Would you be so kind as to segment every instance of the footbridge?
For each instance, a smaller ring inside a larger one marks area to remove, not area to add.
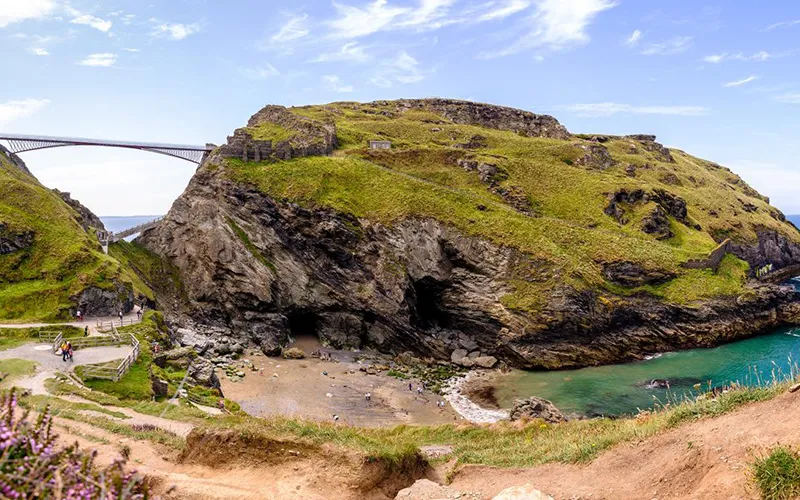
[[[76,146],[90,146],[111,147],[138,150],[161,154],[191,162],[199,165],[206,155],[216,147],[210,143],[203,146],[159,143],[135,142],[63,137],[56,137],[32,135],[9,134],[0,132],[0,139],[8,142],[10,152],[16,154],[39,150],[61,147]]]

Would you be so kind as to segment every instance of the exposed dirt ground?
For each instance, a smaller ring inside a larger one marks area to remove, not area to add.
[[[247,356],[259,371],[253,372],[246,370],[246,377],[238,382],[231,382],[221,373],[222,388],[226,397],[240,404],[243,410],[254,416],[284,415],[314,420],[332,421],[333,415],[338,415],[339,422],[359,426],[388,426],[400,424],[424,424],[433,425],[463,420],[448,404],[443,408],[437,407],[437,402],[445,399],[426,390],[420,395],[416,392],[421,381],[400,379],[383,374],[368,375],[358,369],[372,364],[367,362],[357,363],[354,358],[356,353],[323,348],[314,338],[302,338],[294,346],[301,348],[308,356],[317,349],[329,353],[334,362],[309,357],[301,360],[288,360],[266,357],[260,354]],[[365,393],[371,393],[371,401],[366,400]]]
[[[584,465],[553,464],[527,469],[498,469],[474,466],[466,467],[456,474],[452,486],[460,490],[479,490],[489,498],[506,487],[529,483],[558,499],[697,499],[710,500],[759,498],[749,476],[749,466],[754,459],[778,444],[800,445],[800,393],[786,393],[770,401],[752,404],[721,417],[694,422],[637,443],[623,444],[604,453],[591,463]]]

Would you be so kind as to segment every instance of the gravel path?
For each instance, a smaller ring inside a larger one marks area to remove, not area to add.
[[[88,364],[102,363],[114,360],[122,360],[130,351],[130,346],[113,346],[86,348],[75,351],[73,362],[64,362],[61,356],[53,353],[52,344],[27,344],[0,352],[0,359],[24,359],[38,363],[36,374],[28,377],[19,378],[14,381],[15,386],[29,390],[34,394],[46,394],[44,381],[55,376],[56,372],[72,372],[76,366]]]

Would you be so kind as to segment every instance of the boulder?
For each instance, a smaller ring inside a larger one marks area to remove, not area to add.
[[[151,377],[151,386],[153,394],[157,397],[168,397],[169,389],[169,385],[167,381],[156,377]]]
[[[284,350],[282,355],[284,359],[303,359],[307,356],[304,351],[296,347],[292,347]]]
[[[545,494],[528,484],[523,486],[511,487],[503,490],[491,500],[555,500],[550,496]]]
[[[399,491],[395,497],[395,500],[477,500],[484,498],[481,494],[476,492],[466,492],[460,491],[448,486],[444,486],[427,479],[419,479],[411,486]]]
[[[458,364],[462,358],[464,358],[468,356],[468,352],[464,349],[457,349],[451,353],[451,362]]]
[[[473,359],[475,366],[482,368],[489,369],[494,367],[498,361],[495,357],[491,356],[481,356]]]
[[[510,420],[513,421],[524,419],[541,419],[548,423],[559,423],[567,420],[564,414],[551,402],[542,398],[534,397],[516,400],[510,414]]]
[[[198,357],[192,361],[188,369],[188,374],[196,383],[205,387],[212,388],[220,390],[220,382],[215,372],[215,365],[211,362],[202,357]]]

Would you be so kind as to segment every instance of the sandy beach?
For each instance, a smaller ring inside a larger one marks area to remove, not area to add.
[[[247,375],[239,382],[232,382],[223,373],[219,373],[223,391],[226,397],[240,404],[244,411],[255,416],[288,416],[331,422],[337,414],[339,422],[359,426],[389,426],[401,424],[420,424],[433,425],[463,421],[463,417],[457,413],[444,397],[425,390],[420,394],[416,391],[422,381],[413,378],[403,379],[388,375],[386,371],[370,374],[362,370],[373,364],[386,363],[379,355],[362,352],[339,351],[322,347],[316,339],[300,339],[292,346],[302,349],[307,355],[306,359],[295,360],[267,357],[259,353],[245,356],[253,365],[255,371],[242,369]],[[317,350],[329,354],[332,361],[323,361],[310,355]],[[437,406],[437,401],[446,401],[443,408]],[[372,394],[369,402],[364,396],[368,393]]]

